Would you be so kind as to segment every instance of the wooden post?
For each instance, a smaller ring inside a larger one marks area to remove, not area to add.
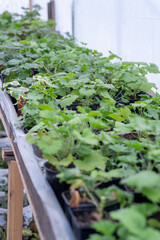
[[[48,19],[51,19],[51,3],[49,1],[47,5],[48,11]]]
[[[32,0],[29,0],[29,7],[31,13],[32,11]]]
[[[56,1],[52,0],[48,3],[48,19],[51,19],[55,21],[55,2]]]
[[[23,214],[23,186],[18,167],[13,154],[12,149],[7,148],[9,149],[2,149],[2,156],[3,160],[8,161],[9,161],[8,183],[8,203],[7,222],[7,240],[22,240],[22,234]]]
[[[14,161],[10,161],[9,165],[8,186],[8,204],[7,223],[7,240],[22,240],[22,233],[23,215],[23,186],[19,172],[17,165],[18,164]]]
[[[2,148],[1,152],[2,158],[2,159],[4,162],[11,161],[15,161],[15,158],[13,152],[11,148]]]

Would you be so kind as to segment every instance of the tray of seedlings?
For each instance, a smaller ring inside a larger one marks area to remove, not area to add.
[[[87,48],[85,44],[77,45],[75,39],[68,35],[64,37],[52,30],[54,25],[52,21],[44,22],[37,18],[35,9],[34,14],[25,13],[19,20],[15,20],[9,13],[5,13],[0,16],[0,26],[3,30],[0,39],[0,66],[2,83],[2,90],[8,93],[17,112],[16,127],[22,129],[29,144],[36,147],[35,155],[38,152],[46,161],[43,167],[45,176],[57,198],[72,228],[76,239],[81,240],[129,240],[160,240],[160,234],[160,111],[160,94],[152,92],[156,89],[156,85],[147,81],[147,73],[160,73],[158,67],[153,63],[123,61],[120,57],[111,52],[106,58],[100,53]]]

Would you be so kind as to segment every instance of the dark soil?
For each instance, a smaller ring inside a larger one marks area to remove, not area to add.
[[[91,211],[86,211],[82,212],[78,211],[74,211],[74,216],[75,214],[76,219],[78,222],[81,228],[82,227],[90,227],[90,226],[98,221],[100,221],[100,216],[97,210],[93,210]],[[108,212],[105,211],[104,214],[104,219],[112,220],[111,219],[109,216]]]
[[[53,171],[57,171],[55,167],[56,166],[54,166],[51,164],[47,162],[44,164],[44,168],[47,170],[47,169]]]
[[[122,137],[128,140],[138,140],[138,134],[135,132],[131,132],[133,133],[118,133],[117,135]]]
[[[149,218],[153,218],[160,222],[160,211],[155,213]]]
[[[81,228],[82,227],[86,227],[90,226],[94,223],[100,220],[100,218],[99,214],[97,210],[89,212],[85,211],[87,212],[80,212],[82,213],[76,212],[74,212],[74,214]]]
[[[138,140],[139,138],[138,133],[137,132],[133,132],[131,133],[118,133],[117,135],[122,137],[128,140]],[[148,138],[149,136],[150,140],[153,140],[154,141],[156,137],[155,135],[149,135]]]

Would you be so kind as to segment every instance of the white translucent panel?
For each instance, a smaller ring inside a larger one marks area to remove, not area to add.
[[[66,32],[70,32],[68,33],[72,34],[72,4],[73,0],[55,0],[55,5],[56,13],[55,18],[56,16],[56,21],[57,25],[56,26],[56,30],[61,32],[61,34],[65,34]]]
[[[20,0],[0,0],[0,14],[4,12],[4,11],[8,11],[12,13],[17,13],[22,14],[23,12],[24,11],[20,8],[23,6],[24,7],[28,7],[29,5],[29,1],[27,0],[22,0],[24,1]]]
[[[22,7],[28,8],[29,6],[29,0],[0,0],[0,14],[7,10],[8,11],[12,13],[24,14],[23,13]],[[41,17],[43,20],[47,20],[48,19],[47,4],[50,1],[48,0],[32,0],[33,5],[38,4],[42,7],[42,10],[40,11]]]
[[[160,0],[135,0],[133,1],[123,0],[123,5],[122,22],[121,45],[119,51],[120,55],[124,60],[139,61],[145,61],[149,63],[151,62],[155,63],[160,67],[160,46],[159,48],[160,42]],[[149,74],[148,76],[150,81],[156,83],[159,93],[160,91],[160,76],[158,73],[157,75]]]
[[[75,0],[74,15],[75,13],[74,24],[74,30],[75,36],[78,41],[87,43],[89,48],[96,49],[107,55],[108,51],[110,50],[123,58],[123,60],[132,61],[144,61],[149,63],[152,62],[156,63],[160,67],[160,18],[160,0]],[[149,74],[149,80],[156,83],[160,91],[160,75],[153,75]]]
[[[48,19],[48,7],[47,3],[51,1],[49,0],[32,0],[34,6],[36,4],[40,5],[42,9],[41,9],[40,13],[41,15],[41,19],[46,20]]]
[[[119,4],[117,0],[107,1],[109,0],[77,0],[76,2],[75,0],[74,15],[75,15],[74,19],[75,21],[74,26],[74,31],[76,39],[79,41],[87,43],[89,48],[97,49],[98,50],[106,54],[108,53],[108,50],[113,50],[111,51],[117,52],[117,38],[115,37],[117,33],[117,14],[119,10],[118,9]]]

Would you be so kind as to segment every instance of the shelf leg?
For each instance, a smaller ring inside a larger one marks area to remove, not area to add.
[[[8,204],[7,223],[7,240],[22,240],[22,234],[23,216],[23,186],[19,171],[17,165],[16,161],[9,161],[8,183]]]

